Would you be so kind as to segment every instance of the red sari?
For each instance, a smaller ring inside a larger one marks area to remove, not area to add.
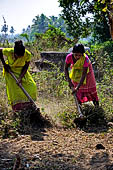
[[[77,92],[77,98],[80,103],[82,103],[90,101],[96,101],[100,100],[98,98],[96,87],[96,83],[94,73],[91,62],[89,62],[89,59],[87,55],[85,58],[85,60],[83,66],[84,67],[89,67],[89,72],[87,73],[86,80],[86,84],[81,85],[78,91]],[[71,69],[74,64],[72,57],[72,53],[68,54],[70,55],[67,55],[66,59],[66,63],[69,64],[71,64]],[[72,82],[75,88],[78,84],[78,82],[74,82],[72,79]]]

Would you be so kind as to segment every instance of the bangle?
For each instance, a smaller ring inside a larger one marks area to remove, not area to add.
[[[79,90],[79,86],[78,85],[76,89]]]

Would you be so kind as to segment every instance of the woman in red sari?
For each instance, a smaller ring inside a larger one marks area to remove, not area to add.
[[[81,104],[85,102],[92,101],[95,106],[97,106],[99,105],[99,101],[96,88],[96,83],[94,74],[91,62],[88,57],[85,53],[85,50],[83,45],[82,44],[78,44],[73,47],[73,49],[72,53],[71,53],[66,56],[65,65],[65,74],[67,79],[69,83],[69,85],[72,90],[72,94],[75,93],[77,93],[76,94],[79,104]],[[71,68],[71,69],[69,72],[69,68]]]

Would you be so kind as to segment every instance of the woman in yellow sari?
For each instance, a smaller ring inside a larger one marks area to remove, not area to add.
[[[18,41],[16,41],[15,44],[14,48],[6,48],[0,49],[0,58],[4,67],[3,72],[6,82],[6,90],[9,104],[11,105],[13,110],[21,110],[26,107],[30,105],[31,103],[24,93],[17,84],[15,80],[12,77],[9,72],[10,69],[15,75],[18,80],[18,83],[21,83],[25,90],[26,90],[33,100],[36,100],[36,90],[37,92],[36,84],[32,78],[32,77],[29,72],[28,69],[30,63],[31,57],[31,53],[26,49],[25,48],[22,41],[20,40]],[[7,58],[7,60],[5,62],[4,56],[8,57]]]

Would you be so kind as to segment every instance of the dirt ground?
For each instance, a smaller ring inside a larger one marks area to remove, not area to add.
[[[80,128],[65,128],[61,126],[51,125],[40,127],[36,127],[26,126],[26,132],[23,134],[18,134],[17,136],[4,139],[0,138],[0,170],[12,170],[15,166],[19,166],[19,170],[78,170],[113,170],[113,127],[100,126],[96,127],[94,126],[86,128],[78,129]],[[50,113],[47,107],[44,111]],[[40,106],[43,107],[45,106]],[[50,105],[49,108],[50,110]]]
[[[20,157],[21,163],[21,169],[29,169],[34,170],[32,169],[49,170],[113,170],[113,132],[110,128],[106,133],[105,131],[106,129],[93,128],[88,131],[77,129],[69,129],[49,127],[48,128],[44,128],[33,130],[32,134],[20,135],[16,138],[12,139],[0,139],[0,170],[5,170],[12,169],[16,160],[17,153]],[[101,149],[97,149],[97,144],[102,144],[103,148]]]

